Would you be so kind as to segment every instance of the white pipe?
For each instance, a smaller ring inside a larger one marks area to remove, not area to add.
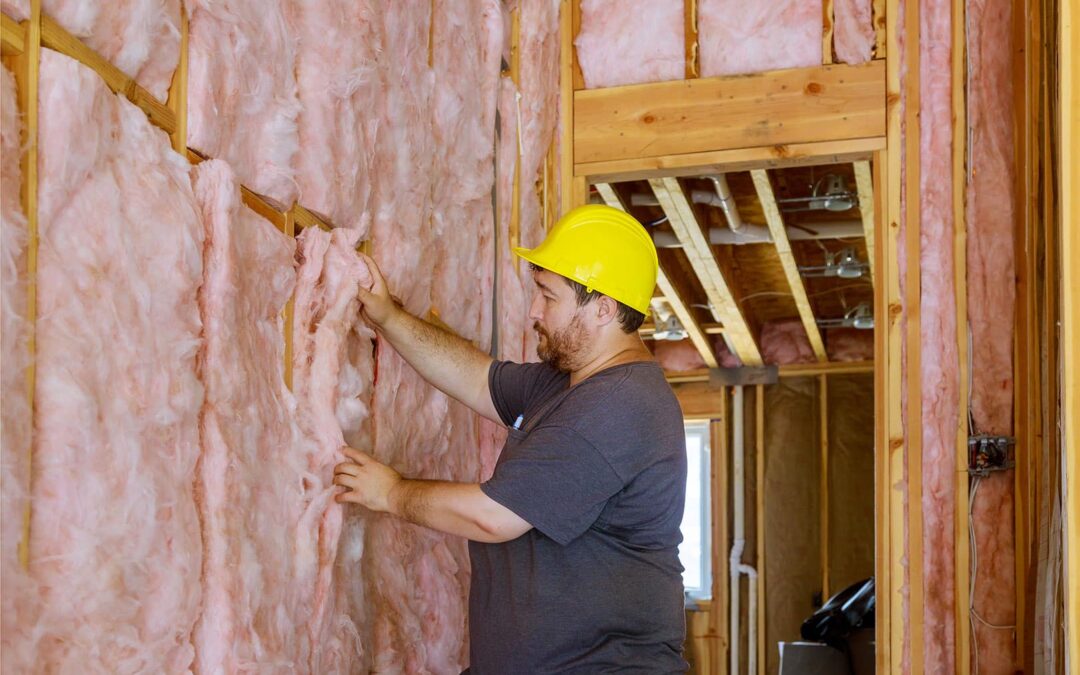
[[[717,174],[706,177],[713,183],[719,201],[718,205],[723,211],[728,221],[729,227],[732,232],[738,232],[743,228],[743,223],[730,189],[725,174]]]
[[[748,675],[756,675],[757,665],[757,620],[758,604],[756,579],[758,574],[753,567],[742,563],[742,556],[745,546],[745,449],[744,426],[744,394],[742,386],[735,386],[733,392],[732,419],[733,458],[733,500],[734,506],[733,529],[733,541],[729,559],[730,591],[729,597],[730,609],[730,653],[729,674],[734,675],[739,674],[740,654],[740,630],[741,608],[740,575],[747,575],[749,583],[748,626]]]
[[[837,220],[811,223],[805,225],[813,231],[792,227],[786,229],[789,240],[796,241],[854,238],[864,237],[863,226],[861,220]],[[715,245],[736,245],[762,243],[772,243],[772,238],[767,227],[758,225],[744,224],[737,233],[725,228],[709,228],[709,242]],[[654,245],[661,248],[671,248],[680,246],[680,242],[672,232],[654,232]]]

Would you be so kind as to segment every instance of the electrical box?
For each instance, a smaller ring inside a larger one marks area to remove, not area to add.
[[[1011,437],[982,434],[968,438],[968,474],[984,477],[995,471],[1001,471],[1011,468],[1015,465],[1014,454],[1015,440]]]

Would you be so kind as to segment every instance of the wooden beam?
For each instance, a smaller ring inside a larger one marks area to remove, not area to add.
[[[725,340],[744,365],[762,365],[762,359],[749,326],[738,305],[722,272],[709,243],[698,222],[692,206],[677,179],[671,178],[661,178],[648,181],[652,188],[706,293],[714,318],[722,323],[725,329]]]
[[[714,368],[719,366],[712,344],[703,328],[699,323],[687,303],[680,295],[661,266],[660,266],[657,277],[657,285],[677,318],[687,332],[689,338],[702,357],[708,367]],[[619,195],[611,185],[606,183],[600,183],[595,185],[604,202],[609,206],[629,212]]]
[[[41,13],[40,0],[30,2],[30,18],[21,25],[24,38],[22,49],[13,58],[13,74],[16,81],[18,103],[23,123],[21,164],[22,182],[20,191],[21,203],[27,222],[27,299],[26,314],[28,325],[27,350],[31,358],[24,374],[25,391],[31,423],[31,443],[27,451],[27,484],[22,487],[27,495],[32,495],[34,452],[33,426],[36,392],[36,350],[38,227],[38,126],[41,29]],[[22,531],[17,551],[20,563],[24,569],[29,569],[32,510],[32,500],[28,500],[22,514]]]
[[[728,622],[729,612],[729,562],[730,534],[728,522],[729,477],[728,466],[730,451],[728,432],[730,428],[728,393],[727,389],[722,389],[719,397],[720,411],[719,419],[713,422],[711,432],[712,439],[713,487],[712,509],[713,531],[712,561],[713,577],[713,608],[711,626],[712,634],[718,636],[714,643],[716,651],[712,662],[719,668],[728,661],[730,627]]]
[[[294,338],[293,334],[295,317],[295,291],[290,297],[284,309],[283,316],[284,348],[284,381],[290,392],[293,388],[293,364]],[[285,214],[285,224],[284,233],[293,238],[296,234],[295,223],[295,212],[291,210]]]
[[[187,12],[181,11],[181,40],[178,66],[174,72],[168,95],[167,105],[174,115],[176,122],[174,131],[170,135],[174,151],[184,155],[187,147],[187,121],[188,59],[189,24]]]
[[[830,508],[829,499],[829,475],[828,408],[827,403],[828,395],[827,376],[823,374],[818,376],[819,410],[820,493],[819,516],[822,595],[823,601],[828,599],[831,595],[829,568],[830,564],[829,547],[829,512]]]
[[[316,227],[325,231],[329,231],[333,228],[329,223],[312,212],[299,204],[294,204],[292,210],[294,213],[296,228],[301,229],[312,227]]]
[[[11,56],[16,56],[22,53],[25,48],[26,32],[26,25],[17,22],[6,14],[0,14],[0,36],[2,44],[2,55],[6,57]]]
[[[833,0],[822,0],[822,64],[827,65],[834,63],[833,50],[834,16],[834,5]]]
[[[573,208],[574,156],[574,96],[573,79],[575,58],[573,43],[573,24],[574,0],[560,0],[560,115],[561,153],[560,157],[561,193],[561,208],[560,213],[564,214]]]
[[[119,69],[80,40],[69,33],[54,20],[43,14],[41,18],[41,41],[42,45],[72,58],[94,70],[114,93],[121,94],[146,113],[152,123],[170,134],[176,132],[176,119],[173,111]]]
[[[862,361],[860,362],[834,362],[784,365],[778,367],[778,377],[810,377],[822,375],[870,374],[875,372],[875,361]],[[667,381],[673,385],[710,381],[710,369],[699,369],[682,372],[671,372],[666,374]]]
[[[1064,429],[1063,447],[1073,449],[1065,452],[1065,492],[1067,519],[1065,554],[1068,566],[1065,572],[1065,604],[1067,652],[1072,663],[1080,662],[1080,450],[1080,321],[1080,275],[1077,264],[1080,259],[1080,203],[1080,172],[1076,166],[1080,159],[1080,59],[1080,13],[1072,2],[1063,2],[1060,11],[1060,83],[1058,109],[1061,113],[1060,142],[1061,153],[1059,194],[1061,201],[1061,256],[1064,278],[1062,285],[1062,357],[1063,387],[1062,421]]]
[[[796,261],[768,174],[764,169],[756,169],[751,171],[752,180],[766,219],[772,238],[801,320],[816,359],[820,362],[828,361],[826,350]]]
[[[707,78],[577,91],[573,96],[574,162],[581,163],[799,143],[866,138],[885,135],[885,68],[879,61],[860,65],[832,65],[738,76]]]
[[[684,30],[685,60],[684,79],[689,80],[699,77],[699,70],[698,57],[699,49],[697,19],[697,0],[684,0]]]
[[[873,49],[872,58],[879,60],[884,60],[887,55],[887,19],[886,8],[887,0],[872,0],[872,10],[873,24],[875,32],[875,44]]]
[[[721,324],[717,323],[700,323],[701,330],[707,335],[719,335],[723,333],[723,328]],[[639,330],[639,334],[645,337],[652,336],[656,331],[655,325],[651,324],[644,324]],[[662,292],[659,297],[664,298]]]
[[[756,529],[757,555],[756,559],[758,596],[757,623],[757,632],[758,663],[762,672],[766,671],[767,658],[766,625],[766,554],[765,539],[766,535],[765,508],[765,478],[766,448],[764,434],[764,385],[756,385],[755,390],[755,431],[756,453],[755,459],[756,475]]]
[[[875,279],[874,234],[875,227],[874,190],[870,161],[862,160],[853,163],[858,195],[860,214],[862,220],[868,259],[871,282],[873,283]]]
[[[708,173],[726,173],[736,171],[747,171],[754,168],[780,168],[837,164],[869,159],[875,151],[885,150],[886,140],[884,136],[864,138],[763,146],[676,154],[573,164],[574,175],[587,176],[595,182],[625,182],[652,178],[697,176]]]
[[[576,50],[574,43],[581,29],[581,0],[571,0],[571,25],[570,36],[573,90],[579,90],[585,87],[583,72],[580,66],[580,61],[577,59]]]

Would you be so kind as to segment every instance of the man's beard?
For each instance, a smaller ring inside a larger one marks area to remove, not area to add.
[[[533,328],[544,338],[539,341],[537,347],[537,354],[542,361],[562,372],[572,372],[575,358],[585,342],[585,334],[578,315],[575,315],[569,324],[562,330],[554,333],[550,333],[535,322]]]

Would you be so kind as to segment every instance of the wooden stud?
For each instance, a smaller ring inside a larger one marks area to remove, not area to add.
[[[863,225],[865,241],[867,252],[871,282],[874,282],[875,274],[874,235],[875,225],[874,192],[871,168],[869,160],[853,162],[854,173],[856,181],[860,213]]]
[[[295,292],[287,302],[283,312],[284,350],[284,380],[287,388],[291,391],[293,387],[293,364],[294,338],[293,334],[295,317]],[[287,236],[295,237],[296,232],[294,211],[290,209],[285,215],[285,225],[284,232]]]
[[[820,362],[828,361],[827,355],[821,333],[818,327],[787,233],[768,174],[764,169],[753,169],[751,173],[753,183],[764,213],[774,244],[806,334],[816,359]]]
[[[576,38],[580,31],[581,25],[581,0],[571,0],[572,7],[570,40],[571,50],[571,56],[573,71],[573,90],[585,89],[585,85],[583,75],[574,45]]]
[[[521,185],[522,141],[521,119],[518,99],[515,104],[516,118],[515,128],[517,153],[515,163],[511,197],[511,213],[508,231],[510,249],[520,246],[520,219]],[[520,5],[511,14],[511,49],[510,76],[516,87],[520,85]],[[512,256],[516,271],[520,271],[520,257]]]
[[[430,0],[430,8],[428,34],[428,53],[427,64],[429,69],[434,67],[435,35],[436,0]]]
[[[1073,449],[1065,452],[1065,492],[1067,519],[1065,538],[1065,557],[1068,565],[1065,575],[1065,594],[1066,638],[1069,657],[1073,663],[1080,661],[1080,450],[1080,326],[1080,272],[1077,265],[1080,255],[1080,178],[1080,97],[1080,13],[1073,2],[1063,2],[1060,9],[1059,59],[1060,87],[1057,105],[1061,115],[1059,148],[1061,153],[1059,194],[1062,226],[1061,250],[1062,270],[1062,362],[1063,384],[1062,422],[1065,436],[1063,447]]]
[[[827,375],[818,375],[819,411],[820,493],[819,515],[822,594],[823,601],[828,599],[831,595],[829,565],[830,567],[829,544],[829,513],[830,509],[829,496],[829,456],[827,400],[828,396]]]
[[[757,625],[758,635],[757,643],[759,668],[764,672],[768,653],[766,639],[766,554],[765,539],[766,535],[765,508],[765,473],[766,451],[764,432],[764,385],[757,385],[755,398],[756,490],[757,555],[756,559],[758,595]]]
[[[295,204],[292,208],[294,215],[296,228],[300,229],[312,227],[317,227],[326,231],[330,231],[332,227],[329,223],[299,204]]]
[[[181,10],[181,40],[178,66],[174,72],[168,95],[167,105],[172,112],[176,121],[174,130],[170,135],[173,149],[182,155],[186,153],[187,143],[187,106],[189,22],[187,12]]]
[[[737,76],[663,82],[577,91],[573,93],[574,162],[583,163],[766,146],[878,137],[885,134],[885,66],[880,61],[858,65],[830,65]]]
[[[0,52],[4,57],[12,57],[22,53],[25,48],[26,32],[26,26],[20,24],[6,14],[0,14],[0,44],[2,44],[2,49]]]
[[[970,671],[970,611],[969,598],[970,562],[967,497],[969,493],[969,483],[967,455],[969,396],[968,328],[967,305],[966,168],[967,132],[966,99],[966,0],[952,0],[952,166],[954,237],[954,286],[956,314],[958,401],[955,447],[954,553],[954,650],[955,672],[959,675],[968,675]]]
[[[731,542],[727,516],[728,509],[729,483],[728,464],[730,452],[729,436],[730,420],[729,390],[725,387],[721,389],[719,396],[721,417],[712,424],[713,446],[713,492],[712,505],[713,535],[712,558],[713,580],[711,633],[715,636],[714,645],[713,663],[719,665],[727,662],[729,630],[728,620],[729,608],[729,559],[726,554]]]
[[[827,65],[834,63],[833,53],[834,11],[833,0],[822,0],[822,64]]]
[[[887,14],[886,10],[887,0],[872,0],[872,10],[873,24],[875,32],[875,43],[872,56],[875,60],[882,60],[886,58],[887,54]]]
[[[744,148],[663,155],[654,157],[640,157],[618,160],[580,163],[572,166],[575,175],[588,177],[595,182],[625,182],[652,178],[697,176],[709,173],[724,173],[762,168],[772,169],[801,166],[811,166],[853,162],[869,159],[874,152],[886,149],[886,139],[884,135],[874,137],[777,145],[766,145]]]
[[[153,124],[172,135],[176,130],[176,119],[172,110],[99,54],[64,29],[54,20],[46,15],[41,14],[41,44],[76,60],[95,71],[113,92],[124,95],[132,103],[145,112]]]
[[[921,675],[925,667],[923,647],[924,586],[923,579],[924,553],[922,500],[921,323],[921,282],[919,253],[921,244],[921,182],[920,113],[921,99],[920,8],[917,2],[906,2],[904,16],[906,36],[903,57],[906,63],[905,92],[905,132],[904,139],[905,167],[905,247],[907,252],[904,288],[906,362],[905,389],[907,400],[905,439],[907,467],[907,542],[909,663],[911,675]]]
[[[699,74],[698,54],[699,48],[697,21],[697,0],[684,0],[684,28],[685,62],[684,76],[686,80],[697,78]]]
[[[661,178],[648,181],[653,190],[705,291],[715,319],[721,322],[725,329],[725,339],[744,365],[762,365],[762,359],[749,326],[732,293],[709,243],[698,222],[692,206],[677,179],[671,178]]]
[[[561,125],[560,158],[561,162],[560,171],[562,184],[561,189],[561,213],[564,214],[573,208],[573,193],[574,169],[573,165],[574,141],[573,129],[574,125],[573,77],[575,60],[573,44],[573,13],[577,4],[575,0],[560,0],[560,117]]]
[[[27,348],[31,358],[25,372],[25,392],[31,424],[31,444],[28,450],[28,484],[24,486],[27,495],[32,495],[34,463],[34,437],[33,422],[35,409],[36,387],[37,264],[39,239],[38,220],[38,173],[39,73],[41,40],[41,0],[32,0],[30,4],[30,18],[22,24],[24,39],[22,50],[13,57],[13,73],[17,86],[18,105],[23,119],[21,170],[22,174],[21,203],[27,222],[27,300],[26,313],[28,325]],[[32,510],[32,500],[29,500],[22,514],[22,535],[17,552],[21,567],[29,569]]]
[[[719,366],[713,347],[705,331],[697,320],[688,304],[681,298],[662,268],[658,270],[657,285],[670,306],[673,312],[687,332],[689,338],[699,352],[708,367],[714,368]],[[607,205],[624,211],[628,211],[621,198],[611,185],[606,183],[600,183],[595,185],[599,194]]]
[[[514,8],[511,12],[511,18],[510,35],[511,39],[510,52],[509,74],[515,85],[520,86],[520,20],[521,10],[520,5]]]

